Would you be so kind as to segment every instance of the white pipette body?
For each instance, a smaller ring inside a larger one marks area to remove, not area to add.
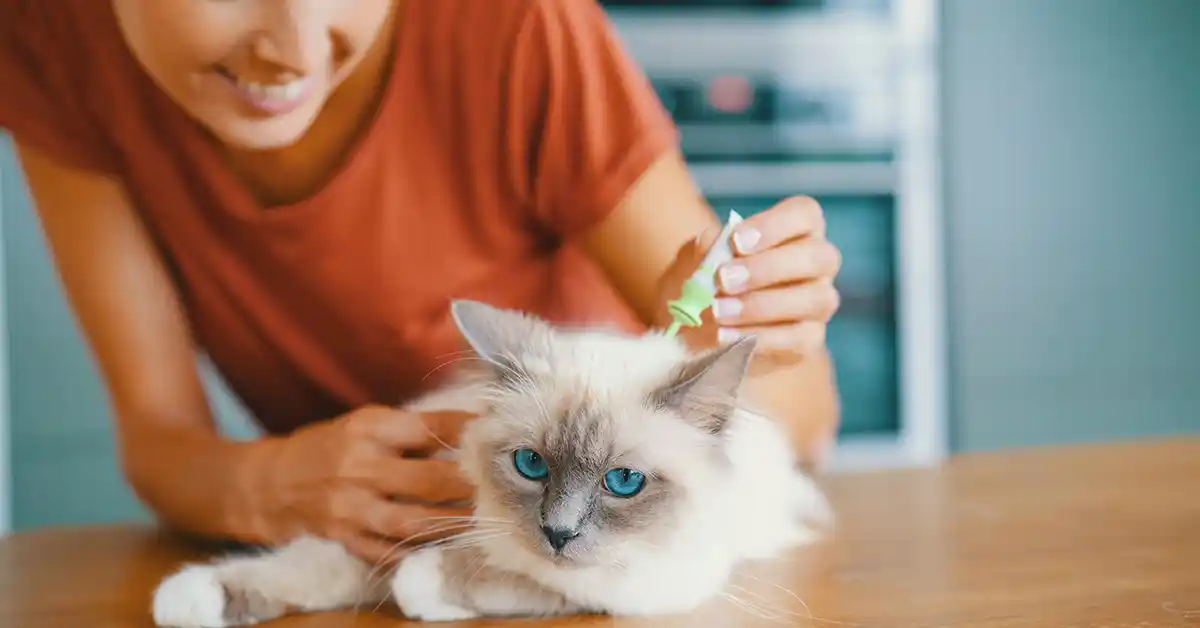
[[[706,254],[701,263],[690,279],[704,286],[711,292],[716,292],[715,273],[720,266],[734,258],[734,254],[731,241],[733,231],[743,219],[736,211],[731,210],[727,221],[713,246]]]

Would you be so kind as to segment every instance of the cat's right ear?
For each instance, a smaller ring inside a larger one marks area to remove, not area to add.
[[[705,352],[680,366],[665,386],[654,392],[653,397],[656,402],[679,412],[684,419],[698,428],[713,434],[720,433],[737,406],[739,389],[748,371],[749,364],[757,343],[755,336],[745,336],[725,346]]]
[[[519,361],[518,356],[528,352],[530,348],[540,346],[549,332],[548,326],[539,320],[516,311],[500,309],[481,302],[469,300],[454,300],[450,307],[452,318],[463,337],[479,357],[503,369],[515,369]]]

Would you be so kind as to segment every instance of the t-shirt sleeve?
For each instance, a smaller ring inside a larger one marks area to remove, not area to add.
[[[111,172],[114,162],[110,145],[106,142],[99,123],[85,96],[88,67],[85,63],[83,33],[75,18],[73,0],[0,0],[0,127],[20,143],[34,147],[71,166],[102,172]]]
[[[647,168],[664,153],[678,145],[678,132],[646,76],[628,54],[604,11],[595,0],[537,0],[532,6],[518,35],[511,64],[508,104],[509,159],[516,185],[525,190],[539,222],[561,237],[569,237],[594,225],[612,211]]]

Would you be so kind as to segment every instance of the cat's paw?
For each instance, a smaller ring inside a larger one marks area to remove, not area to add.
[[[155,625],[166,628],[226,628],[233,625],[226,618],[227,592],[218,579],[216,567],[206,565],[191,565],[168,577],[158,586],[153,595],[152,612]]]
[[[432,622],[465,620],[477,617],[477,613],[452,603],[447,597],[444,574],[442,568],[442,551],[436,548],[428,548],[411,553],[401,561],[392,579],[392,589],[393,597],[402,613],[409,619]]]
[[[155,625],[164,628],[229,628],[252,625],[281,616],[288,609],[284,603],[265,597],[251,587],[233,586],[220,579],[220,569],[214,565],[190,565],[163,580],[153,595],[152,612]]]

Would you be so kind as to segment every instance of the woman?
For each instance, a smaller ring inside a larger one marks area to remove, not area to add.
[[[625,54],[595,0],[0,0],[0,123],[12,136],[62,282],[111,393],[124,472],[135,491],[167,524],[185,532],[255,543],[277,543],[302,529],[343,541],[364,559],[381,559],[397,538],[426,528],[431,517],[460,512],[444,505],[470,494],[450,465],[420,455],[455,434],[465,417],[408,415],[390,407],[438,383],[432,373],[461,346],[447,313],[450,298],[470,298],[533,312],[556,322],[614,324],[632,331],[663,323],[663,308],[715,236],[717,221],[694,187],[677,151],[675,131],[643,76]],[[837,304],[838,251],[825,240],[820,208],[809,198],[793,198],[748,219],[734,237],[742,257],[721,270],[723,293],[712,322],[686,336],[698,348],[744,333],[758,333],[762,348],[747,391],[791,426],[798,451],[812,462],[829,446],[838,415],[823,331]],[[207,352],[269,436],[249,443],[225,440],[215,428],[194,366],[196,349]]]

